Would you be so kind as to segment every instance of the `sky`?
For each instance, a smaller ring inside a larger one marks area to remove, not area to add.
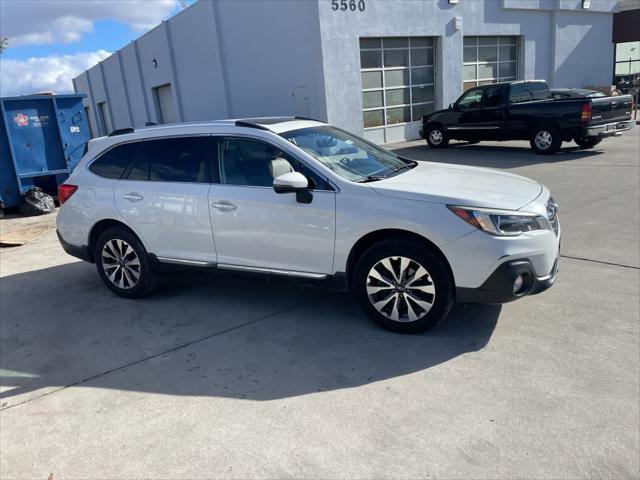
[[[47,91],[58,93],[73,93],[72,78],[97,63],[194,1],[190,0],[0,0],[0,38],[7,38],[9,43],[0,57],[0,96],[11,96]]]

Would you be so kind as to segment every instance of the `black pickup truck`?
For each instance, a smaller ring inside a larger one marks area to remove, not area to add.
[[[599,143],[605,137],[616,135],[633,127],[635,122],[631,118],[633,103],[631,95],[554,99],[545,81],[520,81],[492,84],[469,89],[448,109],[437,111],[423,117],[421,135],[432,148],[445,148],[451,139],[460,140],[476,143],[482,140],[529,140],[532,149],[538,154],[552,154],[559,150],[563,141],[575,141],[580,148],[591,148]]]

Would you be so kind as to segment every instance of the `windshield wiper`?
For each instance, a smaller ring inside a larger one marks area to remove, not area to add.
[[[355,182],[356,183],[364,183],[376,181],[381,180],[382,180],[388,177],[385,176],[373,175],[369,175]]]

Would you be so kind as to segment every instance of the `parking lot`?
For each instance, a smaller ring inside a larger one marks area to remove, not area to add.
[[[640,137],[638,127],[621,138],[605,140],[593,150],[580,151],[567,144],[557,156],[534,156],[527,142],[458,144],[441,151],[430,150],[422,140],[393,146],[403,157],[497,168],[536,179],[549,187],[560,204],[563,239],[559,278],[552,290],[505,306],[457,306],[448,321],[422,335],[400,335],[381,330],[368,320],[346,294],[226,274],[178,273],[165,276],[161,288],[147,299],[130,301],[115,297],[102,285],[94,267],[64,254],[52,229],[23,247],[0,249],[0,333],[2,389],[0,393],[0,471],[3,478],[166,478],[606,478],[640,478],[640,309]]]

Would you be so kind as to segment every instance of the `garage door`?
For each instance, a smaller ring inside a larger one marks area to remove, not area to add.
[[[433,111],[435,107],[434,87],[435,69],[434,38],[428,37],[386,37],[384,38],[360,38],[360,45],[363,115],[363,122],[365,137],[378,144],[395,142],[419,138],[419,130],[422,116]]]

